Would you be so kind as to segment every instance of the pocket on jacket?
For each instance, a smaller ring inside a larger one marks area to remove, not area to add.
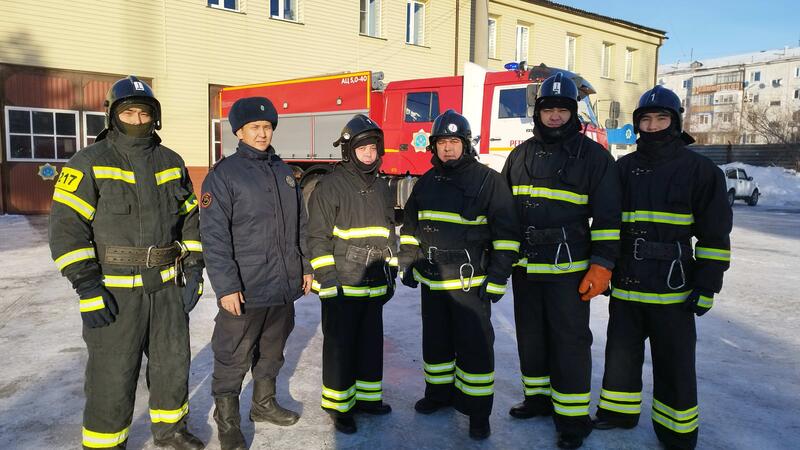
[[[268,275],[267,264],[267,258],[266,254],[252,254],[248,255],[239,255],[235,258],[239,268],[239,272],[243,287],[243,293],[246,299],[248,295],[255,296],[263,295],[266,288]]]

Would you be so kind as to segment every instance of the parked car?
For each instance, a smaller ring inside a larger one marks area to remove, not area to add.
[[[728,194],[728,201],[732,207],[735,200],[745,200],[749,206],[756,206],[760,194],[758,184],[754,181],[752,176],[748,176],[743,168],[730,168],[726,170],[726,182]]]

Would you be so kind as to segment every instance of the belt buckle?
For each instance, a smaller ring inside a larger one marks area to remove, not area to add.
[[[146,255],[145,267],[149,269],[149,268],[153,268],[155,266],[151,266],[150,263],[151,252],[155,247],[155,245],[152,245],[148,247]]]
[[[535,231],[537,229],[533,226],[528,226],[525,231],[525,236],[526,242],[527,242],[532,245],[535,243],[531,241],[531,231]]]
[[[639,238],[634,239],[633,250],[633,256],[634,260],[641,261],[645,258],[640,256],[638,254],[639,249],[639,245],[645,242],[644,238],[639,237]]]
[[[438,248],[434,246],[429,246],[427,252],[427,259],[430,264],[434,264],[433,257],[433,253],[437,251],[439,249]]]

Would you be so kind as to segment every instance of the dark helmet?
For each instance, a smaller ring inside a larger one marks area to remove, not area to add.
[[[433,123],[428,148],[429,151],[435,151],[436,139],[447,137],[456,137],[461,139],[463,143],[465,153],[476,154],[471,143],[472,137],[471,128],[469,123],[465,117],[459,114],[452,109],[448,109],[443,113],[436,117]]]
[[[111,120],[113,116],[117,111],[118,107],[127,104],[141,103],[149,105],[153,108],[153,121],[155,130],[161,130],[161,109],[159,101],[156,99],[150,86],[146,83],[138,79],[136,76],[131,75],[126,78],[116,81],[108,91],[106,97],[104,104],[106,115],[106,129],[111,129],[113,121]]]
[[[355,156],[353,152],[366,141],[371,140],[375,140],[379,157],[384,155],[383,131],[375,122],[365,115],[361,114],[357,114],[347,122],[342,130],[339,138],[332,145],[342,147],[342,161],[348,161]]]
[[[568,107],[573,112],[577,111],[578,90],[576,85],[571,79],[560,72],[546,79],[540,86],[535,103],[535,110],[540,110],[542,103],[561,103]]]
[[[645,92],[641,97],[639,101],[638,106],[633,113],[633,124],[635,133],[639,133],[639,123],[642,115],[646,113],[661,110],[667,110],[672,114],[673,122],[677,131],[682,133],[682,113],[685,111],[681,104],[680,98],[672,91],[660,85],[656,85],[655,87]]]

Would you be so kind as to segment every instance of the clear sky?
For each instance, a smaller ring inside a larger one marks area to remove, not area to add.
[[[668,39],[661,48],[659,58],[660,64],[688,61],[692,59],[707,58],[779,48],[800,46],[800,1],[780,0],[732,1],[710,0],[663,0],[655,1],[639,0],[558,0],[554,2],[666,31]]]

